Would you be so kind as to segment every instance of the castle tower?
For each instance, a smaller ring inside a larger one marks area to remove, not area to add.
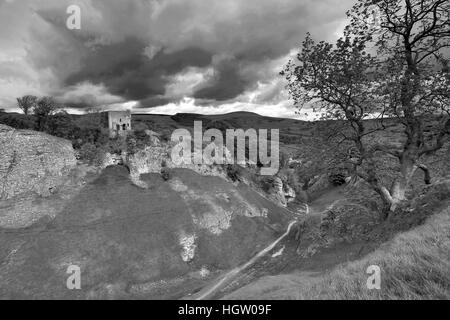
[[[114,138],[118,136],[126,136],[131,130],[131,110],[125,111],[110,111],[104,112],[104,119],[105,127],[107,124],[110,134],[110,138]]]

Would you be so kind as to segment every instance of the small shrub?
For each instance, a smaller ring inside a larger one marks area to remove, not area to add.
[[[150,136],[144,131],[146,130],[135,130],[134,133],[134,137],[136,141],[136,147],[139,149],[144,149],[148,146],[152,144],[152,140]]]
[[[170,173],[168,168],[167,167],[163,167],[161,170],[161,176],[164,181],[166,181],[170,180]]]
[[[167,143],[171,141],[172,133],[168,131],[163,131],[161,134],[160,139],[161,137],[161,141]]]
[[[90,143],[84,143],[79,149],[80,160],[81,159],[86,160],[90,158],[93,155],[96,150],[96,146]]]
[[[126,145],[127,153],[130,154],[134,154],[138,151],[137,142],[136,138],[135,138],[134,134],[129,134],[126,138]]]
[[[346,179],[348,176],[348,171],[345,167],[341,166],[335,166],[337,167],[333,167],[328,170],[328,179],[331,184],[335,186],[340,186],[345,184],[346,183]]]
[[[340,186],[345,184],[346,182],[346,175],[342,173],[333,173],[329,175],[328,178],[331,184],[332,184],[335,186]]]
[[[101,164],[104,154],[104,150],[98,147],[91,143],[86,143],[82,145],[78,151],[80,160],[86,161],[87,162],[92,165],[97,165]]]
[[[226,168],[226,173],[228,177],[229,178],[234,182],[235,182],[241,181],[241,171],[238,165],[227,165]]]
[[[46,132],[51,135],[70,140],[73,138],[74,132],[76,132],[76,128],[71,116],[64,112],[60,112],[56,114],[49,116],[47,120]]]
[[[36,124],[34,116],[29,116],[18,114],[17,114],[0,113],[0,124],[3,124],[11,127],[17,129],[29,129],[33,130],[35,128]]]
[[[262,177],[260,180],[260,185],[263,191],[267,193],[268,193],[272,190],[274,183],[274,178],[272,177]]]
[[[110,139],[108,144],[109,150],[110,153],[115,154],[120,154],[125,151],[127,151],[127,138],[120,136],[113,139]]]
[[[279,161],[279,168],[282,169],[288,167],[289,159],[290,159],[290,155],[288,153],[284,152],[280,152]]]

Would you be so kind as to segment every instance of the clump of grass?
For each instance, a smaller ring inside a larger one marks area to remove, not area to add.
[[[408,232],[399,235],[376,251],[361,260],[349,263],[338,268],[316,281],[302,284],[295,298],[300,299],[390,299],[450,299],[450,207],[430,218],[427,223]],[[381,269],[381,290],[371,290],[367,289],[366,283],[369,276],[366,272],[369,265],[378,265]]]
[[[167,163],[165,159],[163,159],[161,163],[161,177],[162,177],[164,181],[166,181],[170,180],[171,177],[170,172],[167,166]]]

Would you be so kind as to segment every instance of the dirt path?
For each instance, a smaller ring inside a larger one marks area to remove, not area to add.
[[[274,248],[279,243],[288,236],[291,231],[293,226],[297,223],[297,220],[293,220],[289,225],[286,232],[276,240],[263,250],[261,251],[246,263],[245,264],[230,271],[223,275],[220,280],[211,287],[207,288],[202,292],[198,293],[196,297],[189,297],[192,299],[198,300],[202,300],[207,298],[212,295],[221,287],[228,281],[233,279],[233,277],[240,273],[240,272],[244,270],[255,263],[258,259],[264,256]]]
[[[247,262],[240,266],[229,271],[214,281],[213,284],[204,288],[199,292],[186,298],[190,300],[202,300],[211,298],[220,291],[225,288],[236,280],[241,277],[245,278],[250,277],[252,272],[245,270],[253,266],[260,259],[264,257],[289,235],[292,229],[298,221],[297,219],[289,224],[286,232],[281,236]],[[342,194],[340,189],[332,189],[311,203],[310,205],[304,204],[305,208],[304,210],[307,215],[319,215],[330,207],[332,207],[342,199]],[[246,273],[250,272],[247,276]]]

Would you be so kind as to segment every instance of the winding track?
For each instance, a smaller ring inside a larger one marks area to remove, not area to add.
[[[197,297],[193,296],[192,295],[191,299],[198,300],[203,300],[213,295],[226,281],[231,279],[236,276],[245,269],[254,264],[257,260],[265,255],[269,252],[279,243],[286,237],[288,236],[293,226],[299,221],[296,219],[290,223],[285,233],[266,248],[260,252],[245,264],[232,270],[228,272],[220,278],[216,284],[209,288],[205,288],[205,292],[196,293]],[[306,215],[315,214],[321,214],[335,206],[340,200],[339,199],[329,204],[323,212],[317,213],[315,209],[310,207],[308,204],[304,204],[305,206],[305,211]],[[291,211],[292,214],[299,216],[299,214]]]
[[[246,263],[245,264],[230,271],[224,275],[222,277],[215,285],[209,288],[204,292],[194,299],[197,300],[203,300],[210,296],[218,289],[228,280],[232,278],[248,267],[256,262],[260,258],[267,254],[269,252],[280,242],[286,237],[288,236],[291,231],[293,226],[297,223],[297,220],[293,220],[289,225],[286,232],[271,244],[263,250],[261,251]],[[309,207],[307,207],[307,212],[309,212]]]

